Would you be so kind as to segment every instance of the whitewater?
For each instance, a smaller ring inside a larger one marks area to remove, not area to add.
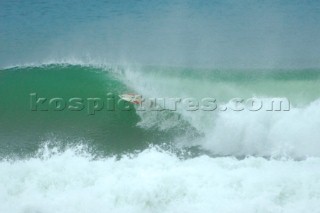
[[[319,158],[310,158],[304,161],[284,160],[271,160],[249,157],[240,161],[232,157],[218,158],[212,158],[205,156],[184,160],[179,159],[171,153],[164,152],[155,148],[150,148],[135,156],[124,156],[119,160],[109,158],[92,160],[86,153],[79,154],[75,148],[69,149],[61,153],[56,153],[44,148],[39,157],[35,157],[22,161],[1,161],[0,168],[1,178],[0,186],[1,212],[107,212],[230,212],[301,212],[308,208],[310,212],[318,212],[320,189]]]

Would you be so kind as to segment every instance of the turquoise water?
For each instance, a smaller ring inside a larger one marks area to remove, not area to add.
[[[75,1],[0,1],[0,212],[26,213],[81,212],[291,212],[318,212],[320,197],[320,74],[319,63],[320,27],[319,3],[315,1],[197,1]],[[145,100],[143,108],[120,100],[118,96],[125,93],[140,94]],[[271,102],[283,101],[282,110],[268,110]],[[250,100],[261,101],[263,107],[259,110],[253,110]],[[244,99],[244,110],[237,110],[236,98]],[[191,98],[199,103],[190,107]],[[217,106],[212,111],[201,107]],[[204,102],[209,99],[215,102]]]

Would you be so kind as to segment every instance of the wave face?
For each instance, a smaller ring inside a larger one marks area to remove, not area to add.
[[[186,69],[182,68],[153,67],[58,64],[13,67],[0,70],[0,93],[2,104],[0,110],[0,173],[5,175],[0,177],[0,212],[100,212],[107,209],[113,212],[214,212],[233,212],[239,209],[244,212],[301,212],[307,207],[315,210],[320,200],[320,168],[319,163],[320,151],[320,103],[319,94],[320,72],[316,70],[255,70],[251,71]],[[213,111],[189,111],[178,104],[176,110],[150,110],[142,111],[132,105],[128,105],[130,110],[108,110],[108,97],[118,103],[118,95],[124,93],[139,93],[147,100],[154,98],[194,98],[198,100],[208,97],[215,98],[219,107]],[[232,107],[231,98],[258,98],[264,101],[280,98],[290,101],[290,111],[221,110],[221,106]],[[67,100],[65,110],[59,110],[59,104],[34,104],[35,93],[37,99],[42,98]],[[104,101],[104,107],[93,112],[88,109],[89,98],[100,98]],[[84,109],[78,111],[67,108],[76,103],[68,101],[75,97],[83,100]]]
[[[28,156],[31,152],[36,152],[44,140],[63,140],[67,144],[85,141],[90,144],[97,155],[111,155],[145,149],[150,145],[169,143],[177,136],[184,135],[188,129],[195,129],[185,121],[165,129],[153,128],[143,128],[138,124],[142,119],[135,111],[133,105],[128,105],[129,109],[125,111],[125,106],[121,108],[118,95],[133,91],[125,83],[120,80],[122,71],[118,69],[104,68],[95,68],[91,66],[67,65],[46,65],[35,67],[20,67],[2,70],[1,96],[4,104],[1,108],[2,121],[1,126],[1,135],[2,141],[1,145],[2,155],[18,154],[22,156]],[[174,113],[165,112],[158,115],[159,120],[175,119]],[[82,99],[82,106],[77,110],[71,110],[70,107],[74,107],[78,104],[72,103],[73,98]],[[97,104],[94,99],[101,99],[101,109],[91,110]],[[58,109],[60,102],[49,102],[58,99],[63,100],[63,110]],[[45,97],[46,101],[40,102]]]

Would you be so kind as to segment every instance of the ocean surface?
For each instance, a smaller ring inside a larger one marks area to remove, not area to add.
[[[0,212],[9,213],[163,212],[320,212],[320,52],[319,2],[309,1],[303,4],[297,1],[91,1],[0,1]],[[126,93],[140,94],[146,101],[144,107],[121,101],[118,96]],[[205,98],[215,99],[210,106],[217,106],[209,110],[201,107],[209,105]],[[240,111],[234,100],[243,99],[244,108]],[[192,107],[185,101],[191,98],[200,104]],[[284,101],[280,108],[269,108],[280,100]],[[249,100],[255,100],[262,105],[255,109]],[[166,109],[161,100],[172,107]]]

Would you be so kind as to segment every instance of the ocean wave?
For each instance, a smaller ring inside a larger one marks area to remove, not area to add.
[[[319,73],[315,71],[306,72],[302,75],[297,71],[282,71],[258,74],[253,71],[239,73],[235,71],[214,71],[164,67],[112,66],[102,63],[72,60],[50,61],[46,63],[18,67],[2,70],[7,75],[9,80],[2,84],[2,92],[7,91],[17,92],[11,96],[6,96],[9,107],[7,113],[3,113],[8,120],[3,128],[18,133],[13,137],[4,137],[4,141],[17,140],[16,135],[29,135],[18,140],[22,141],[39,142],[49,134],[63,135],[68,138],[73,135],[97,142],[98,146],[109,152],[115,151],[120,153],[129,149],[143,149],[150,144],[172,143],[180,147],[196,147],[217,156],[235,156],[239,157],[248,155],[268,157],[280,157],[285,156],[297,159],[320,156],[319,145],[320,136],[317,131],[320,127],[319,112],[319,96],[317,92],[319,87]],[[166,97],[193,98],[200,99],[206,97],[212,97],[227,105],[229,100],[236,97],[247,98],[259,98],[263,100],[271,100],[275,98],[284,98],[290,100],[291,107],[289,111],[222,111],[218,109],[214,111],[190,111],[180,108],[175,111],[142,111],[134,110],[130,112],[107,113],[103,110],[91,118],[85,113],[76,114],[71,112],[64,114],[45,113],[27,116],[24,110],[15,111],[10,115],[16,118],[10,118],[9,108],[15,104],[16,109],[18,97],[24,100],[28,98],[26,92],[38,92],[34,90],[40,90],[39,96],[46,94],[53,97],[60,95],[64,97],[78,96],[82,97],[99,95],[104,97],[108,92],[113,92],[115,95],[128,92],[134,92],[142,95],[146,98],[161,98]],[[43,131],[38,138],[29,136],[30,126]],[[20,82],[21,91],[13,88],[11,81]],[[19,129],[19,125],[10,121],[18,119],[23,129]],[[47,121],[47,129],[40,124]],[[26,128],[26,123],[33,123]],[[72,132],[70,126],[74,126]]]

